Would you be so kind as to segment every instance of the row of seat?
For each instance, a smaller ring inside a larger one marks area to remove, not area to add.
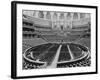
[[[40,35],[32,34],[23,34],[23,37],[26,38],[38,38],[39,36]]]
[[[72,63],[65,65],[67,64],[63,64],[59,66],[56,67],[59,68],[64,68],[77,67],[84,67],[91,66],[91,60],[89,59],[86,60],[81,62],[74,63],[70,64]],[[37,69],[46,68],[46,66],[40,65],[38,65],[27,63],[24,61],[23,62],[23,69]]]
[[[38,66],[33,64],[30,64],[23,62],[23,69],[39,69],[40,68],[39,64]]]
[[[80,45],[76,44],[76,45],[73,43],[64,43],[60,44],[54,43],[47,43],[49,44],[44,44],[33,47],[27,50],[24,54],[25,58],[24,56],[25,62],[27,62],[29,64],[33,64],[37,65],[37,63],[38,65],[37,60],[41,63],[42,62],[46,62],[48,66],[50,64],[51,64],[54,59],[58,49],[60,45],[62,45],[61,48],[58,60],[58,63],[62,63],[58,66],[62,67],[65,66],[65,67],[67,66],[71,67],[69,66],[83,66],[90,65],[88,64],[90,63],[87,59],[81,58],[85,60],[81,60],[80,62],[78,61],[77,63],[76,59],[79,59],[81,54],[83,57],[85,55],[82,55],[82,49],[83,51],[87,51],[87,48],[83,47]],[[75,59],[75,60],[74,62],[73,60],[71,64],[71,60],[72,60],[71,54],[73,55],[73,59]],[[70,51],[69,53],[69,49],[73,52],[71,53]],[[65,62],[65,61],[69,61],[70,63]],[[31,62],[32,61],[34,62]],[[64,62],[66,63],[63,63]]]
[[[63,64],[59,66],[60,65],[56,66],[59,68],[63,68],[76,67],[82,67],[91,66],[91,61],[92,60],[89,59],[85,60],[81,62],[71,63],[67,64]]]

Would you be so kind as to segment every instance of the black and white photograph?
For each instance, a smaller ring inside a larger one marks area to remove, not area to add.
[[[11,62],[15,63],[11,66],[13,67],[12,72],[12,76],[13,78],[36,77],[41,77],[52,76],[69,75],[90,74],[97,73],[97,58],[96,39],[97,19],[97,15],[96,10],[97,12],[97,7],[95,6],[90,6],[82,5],[84,6],[79,5],[55,4],[44,3],[20,2],[14,2],[16,3],[12,3],[13,7],[12,9],[12,13],[15,17],[12,18],[13,26],[12,24],[13,30],[13,36],[12,34],[14,44],[16,44],[17,45],[13,45],[12,57],[13,61]]]
[[[23,69],[31,69],[54,68],[58,68],[83,67],[91,66],[91,46],[90,48],[91,42],[91,15],[90,13],[68,12],[46,11],[28,10],[23,10],[23,32]]]

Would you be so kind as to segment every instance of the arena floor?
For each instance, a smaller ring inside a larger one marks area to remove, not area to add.
[[[34,39],[23,39],[23,55],[25,53],[26,50],[32,47],[36,46],[41,44],[46,44],[46,43],[49,43],[44,40],[40,38],[34,38]],[[80,40],[75,41],[73,43],[75,43],[75,44],[80,44],[82,45],[88,47],[89,51],[90,51],[90,38],[81,38]],[[89,61],[87,61],[87,64],[90,65],[90,60]],[[58,65],[58,67],[60,66],[60,69],[62,66]],[[64,42],[65,45],[67,42],[66,43]],[[59,56],[62,56],[62,55],[59,55]],[[65,66],[68,67],[66,65],[64,66],[65,67]],[[67,59],[65,59],[66,61]],[[53,42],[54,43],[54,42]],[[56,43],[56,42],[55,42]],[[52,59],[53,59],[53,58]],[[78,64],[78,63],[77,64]],[[89,63],[89,64],[88,63]],[[82,65],[83,65],[83,64]],[[39,67],[40,68],[40,67]],[[25,68],[24,68],[25,69]],[[32,68],[33,69],[33,68]]]

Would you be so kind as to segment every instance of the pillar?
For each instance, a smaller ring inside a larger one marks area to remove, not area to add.
[[[54,12],[50,12],[52,24],[52,28],[53,30],[54,24],[53,18]]]
[[[67,26],[67,13],[64,13],[64,27],[66,30]]]
[[[72,28],[73,24],[73,17],[74,13],[71,13],[71,19],[70,24],[70,28]]]
[[[39,18],[38,17],[39,11],[35,11],[35,17]]]
[[[78,20],[80,20],[80,13],[76,13],[78,14]]]
[[[44,16],[44,19],[46,19],[47,12],[45,11],[43,12]]]
[[[58,29],[60,26],[60,13],[57,13],[57,21],[56,21]]]

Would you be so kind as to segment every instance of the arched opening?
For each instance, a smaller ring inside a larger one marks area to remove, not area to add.
[[[51,19],[51,17],[50,12],[47,12],[46,17],[46,19]]]
[[[71,20],[71,13],[69,11],[67,15],[67,20]]]
[[[78,13],[74,13],[73,18],[73,20],[77,20],[78,18]]]
[[[62,12],[60,15],[60,19],[64,19],[64,14]]]
[[[44,16],[43,11],[39,11],[39,15],[38,13],[39,18],[44,18]]]
[[[57,13],[54,13],[53,18],[53,20],[57,20]]]

